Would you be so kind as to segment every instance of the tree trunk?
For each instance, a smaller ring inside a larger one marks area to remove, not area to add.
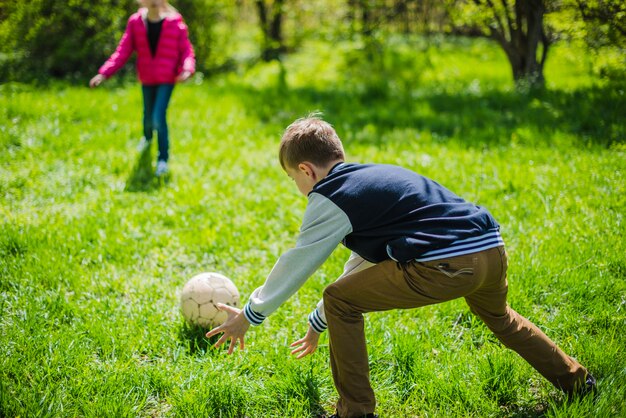
[[[512,53],[509,57],[513,72],[514,79],[518,85],[532,87],[543,87],[545,83],[543,72],[543,66],[548,47],[546,41],[543,25],[543,17],[545,10],[542,0],[518,0],[515,4],[515,12],[517,24],[514,32]],[[540,41],[543,45],[542,56],[538,59],[537,55]]]
[[[499,43],[505,52],[510,63],[514,79],[519,88],[540,88],[544,86],[545,82],[543,71],[550,43],[544,29],[543,18],[545,11],[545,6],[543,0],[516,0],[513,8],[509,5],[507,0],[501,0],[502,8],[496,8],[491,0],[474,0],[476,4],[488,7],[491,10],[495,24],[489,25],[489,35]],[[539,57],[540,43],[541,45],[541,53]]]
[[[256,4],[261,28],[263,35],[263,43],[261,56],[264,61],[280,60],[280,53],[285,51],[284,39],[282,30],[283,10],[284,0],[274,0],[269,7],[264,0],[256,0]]]
[[[370,7],[367,0],[361,0],[359,5],[361,9],[362,34],[367,38],[371,37],[373,30],[373,25]]]

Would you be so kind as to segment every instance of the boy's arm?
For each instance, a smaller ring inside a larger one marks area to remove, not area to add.
[[[254,291],[243,310],[246,317],[252,325],[260,325],[262,321],[302,286],[307,279],[319,268],[345,236],[352,231],[352,226],[346,214],[328,198],[316,193],[310,193],[300,233],[295,247],[284,253],[278,260],[263,285]]]
[[[343,272],[337,280],[340,280],[346,276],[360,271],[375,265],[375,264],[364,259],[356,253],[352,252],[347,262],[345,263]],[[308,321],[310,326],[318,333],[324,332],[327,328],[326,319],[324,309],[323,298],[318,303],[315,310],[309,314]]]
[[[316,309],[309,315],[308,319],[309,327],[305,336],[291,344],[291,347],[295,347],[290,354],[297,355],[296,359],[300,359],[315,352],[317,348],[320,334],[327,329],[327,325],[324,310],[323,299],[321,299],[317,305]],[[364,259],[353,251],[344,267],[344,271],[337,280],[340,280],[348,275],[365,269],[375,264]]]

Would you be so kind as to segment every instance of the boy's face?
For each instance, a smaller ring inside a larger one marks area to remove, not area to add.
[[[295,182],[301,194],[305,196],[311,191],[318,180],[316,171],[312,164],[305,162],[298,164],[297,168],[286,167],[285,170],[288,176],[292,178]]]

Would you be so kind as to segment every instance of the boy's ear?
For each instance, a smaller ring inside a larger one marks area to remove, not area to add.
[[[298,169],[308,177],[312,177],[316,174],[311,164],[307,162],[303,162],[298,164]]]

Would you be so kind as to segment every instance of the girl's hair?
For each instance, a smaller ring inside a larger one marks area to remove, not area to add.
[[[346,159],[341,141],[332,126],[328,123],[322,120],[319,113],[312,113],[306,117],[298,119],[287,127],[282,137],[279,147],[279,160],[283,169],[290,168],[294,168],[301,162],[307,161],[318,166],[324,166],[333,161]]]
[[[167,12],[170,14],[180,14],[178,10],[168,2],[166,4]]]
[[[166,12],[169,14],[180,14],[179,11],[166,0],[164,0]],[[143,5],[141,0],[137,0],[137,4],[138,3],[141,5]]]

